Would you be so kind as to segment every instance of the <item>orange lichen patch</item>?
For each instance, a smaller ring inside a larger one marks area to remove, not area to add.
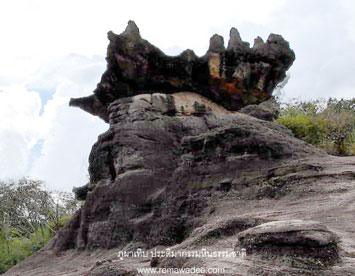
[[[228,95],[241,94],[243,93],[243,89],[240,87],[240,83],[236,81],[234,82],[222,82],[219,87],[221,91],[222,91],[228,94]]]
[[[208,64],[209,66],[210,76],[214,78],[220,78],[220,55],[217,53],[210,53],[209,56]]]
[[[257,97],[263,98],[266,99],[271,97],[270,93],[268,92],[266,92],[262,90],[252,90],[252,92],[251,93]]]
[[[228,82],[224,82],[224,80],[222,79],[218,79],[219,83],[213,84],[217,86],[218,86],[219,91],[228,95],[236,95],[236,94],[244,96],[250,95],[261,99],[267,99],[271,96],[270,92],[266,91],[266,93],[263,89],[259,89],[260,87],[257,87],[258,89],[250,90],[244,90],[240,81]],[[261,84],[259,85],[263,85],[263,81],[259,83]]]

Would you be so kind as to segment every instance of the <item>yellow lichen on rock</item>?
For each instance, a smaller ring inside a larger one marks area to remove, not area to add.
[[[210,53],[209,56],[208,64],[209,66],[210,76],[212,76],[214,78],[220,78],[220,55],[217,53]]]

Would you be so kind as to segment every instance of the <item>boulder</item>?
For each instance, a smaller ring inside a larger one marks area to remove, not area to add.
[[[291,266],[313,267],[324,268],[330,265],[334,265],[339,260],[338,247],[337,243],[338,239],[337,236],[320,223],[315,221],[299,220],[286,220],[267,222],[241,232],[237,235],[239,240],[237,247],[246,249],[247,254],[261,254],[268,257],[275,256],[291,259]]]
[[[260,246],[264,244],[287,245],[296,246],[317,247],[333,245],[335,244],[335,235],[326,228],[326,227],[319,223],[314,221],[294,220],[285,220],[283,221],[275,221],[262,224],[239,233],[238,238],[242,245]]]

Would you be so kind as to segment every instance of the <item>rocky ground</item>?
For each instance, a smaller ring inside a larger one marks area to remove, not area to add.
[[[355,187],[355,158],[330,156],[292,137],[283,127],[236,112],[230,112],[195,94],[172,95],[173,103],[164,95],[154,94],[117,101],[110,105],[110,131],[100,137],[91,154],[90,169],[92,183],[81,190],[81,196],[86,198],[86,205],[80,213],[54,242],[8,271],[5,275],[51,276],[64,275],[151,275],[152,273],[137,272],[141,268],[161,269],[166,268],[223,268],[225,272],[205,273],[201,275],[355,275],[355,241],[354,237]],[[190,252],[191,256],[159,257],[153,256],[154,249],[165,252]],[[122,252],[136,252],[142,248],[147,256],[118,258]],[[230,256],[194,256],[194,252],[229,252]],[[169,115],[169,108],[179,109],[180,104],[185,102],[185,114]],[[178,273],[156,273],[152,275],[183,275]],[[205,106],[203,112],[195,106],[195,102]],[[111,197],[115,189],[121,191]],[[132,200],[133,204],[127,204],[127,199]],[[153,199],[147,206],[147,198]]]
[[[288,179],[287,189],[284,195],[273,198],[253,198],[255,193],[232,189],[222,197],[215,200],[215,211],[209,216],[208,223],[195,229],[187,239],[170,249],[183,249],[189,250],[206,248],[211,251],[233,251],[239,244],[238,235],[245,228],[264,221],[278,221],[293,220],[316,221],[322,224],[337,237],[337,254],[332,252],[331,263],[327,263],[320,258],[293,256],[297,249],[297,245],[290,242],[286,251],[280,250],[286,246],[277,244],[288,237],[287,228],[280,230],[279,236],[267,243],[279,249],[268,252],[268,247],[259,252],[247,253],[247,257],[223,258],[192,258],[182,261],[176,258],[174,266],[183,267],[213,267],[224,268],[233,275],[355,275],[355,241],[354,236],[355,222],[354,218],[355,208],[355,193],[354,184],[355,158],[322,157],[296,160],[283,165],[284,173],[276,177]],[[42,250],[13,268],[3,275],[53,276],[62,275],[78,276],[87,275],[136,275],[136,268],[149,268],[151,264],[151,258],[127,258],[121,261],[118,256],[120,249],[115,248],[110,250],[101,249],[93,250],[71,250],[60,252],[50,249]],[[305,168],[314,166],[322,169],[316,171]],[[308,248],[312,245],[304,244],[300,248]],[[167,247],[159,247],[160,251]],[[152,275],[148,273],[141,275]]]

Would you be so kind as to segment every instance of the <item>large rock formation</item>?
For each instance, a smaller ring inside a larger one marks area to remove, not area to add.
[[[224,272],[207,272],[201,275],[311,275],[335,276],[354,275],[355,263],[354,214],[355,210],[354,159],[333,157],[293,137],[285,127],[235,111],[246,104],[262,102],[269,97],[275,84],[283,78],[284,73],[295,57],[285,41],[272,34],[265,45],[259,38],[252,49],[242,42],[236,29],[232,29],[228,48],[224,49],[222,37],[213,36],[207,55],[198,59],[190,50],[177,57],[169,57],[140,37],[138,29],[131,21],[125,32],[119,36],[109,33],[108,67],[93,96],[71,100],[71,104],[101,117],[109,123],[109,131],[100,135],[90,154],[89,163],[90,183],[76,190],[76,195],[86,202],[61,233],[42,251],[10,270],[4,275],[48,276],[67,275],[76,276],[151,275],[137,270],[143,268],[222,268]],[[277,110],[271,101],[257,106],[245,107],[242,111],[264,119],[271,119]],[[170,255],[175,251],[191,251],[244,253],[235,257],[192,256],[188,253],[181,257]],[[147,254],[120,258],[118,252],[141,252],[143,248]],[[168,255],[151,257],[148,253],[158,249],[167,251]],[[166,275],[180,275],[176,273],[162,273]]]
[[[197,93],[221,105],[232,112],[250,104],[257,104],[269,99],[276,85],[286,77],[285,73],[292,64],[295,58],[294,52],[289,48],[289,44],[280,35],[270,34],[265,44],[259,36],[255,41],[254,45],[251,49],[248,43],[242,41],[238,31],[233,27],[230,32],[230,37],[227,49],[225,49],[223,37],[215,35],[210,38],[210,46],[206,54],[198,58],[192,50],[187,50],[175,57],[168,56],[147,41],[141,38],[138,28],[133,21],[129,21],[127,28],[122,34],[117,35],[112,32],[108,33],[109,44],[107,52],[107,69],[92,96],[71,100],[70,105],[80,107],[89,112],[100,117],[108,122],[107,106],[118,98],[130,97],[139,94],[144,94],[157,92],[172,93],[188,91]]]
[[[85,205],[75,220],[74,219],[64,236],[56,242],[59,249],[104,247],[109,248],[120,246],[133,242],[139,242],[148,247],[159,245],[171,245],[184,240],[192,229],[204,223],[204,219],[211,211],[207,198],[223,195],[236,186],[241,176],[248,173],[253,174],[267,175],[267,171],[290,158],[298,158],[309,154],[322,155],[323,153],[290,136],[286,129],[278,125],[256,119],[240,113],[231,112],[195,93],[157,94],[139,95],[129,98],[117,99],[108,106],[110,129],[99,137],[99,141],[94,145],[90,157],[90,183],[84,190],[88,191]],[[181,110],[176,116],[171,116],[170,110]],[[81,189],[79,193],[82,198],[86,198]]]
[[[285,71],[291,66],[295,55],[281,36],[272,34],[264,44],[260,38],[256,39],[254,47],[250,49],[248,44],[242,41],[237,30],[232,27],[227,50],[221,36],[215,35],[210,39],[210,46],[205,56],[199,58],[190,49],[175,57],[169,57],[141,37],[135,22],[130,21],[125,31],[119,35],[108,32],[110,42],[107,54],[107,69],[92,96],[71,100],[70,105],[80,107],[110,123],[110,130],[100,137],[90,156],[90,184],[76,190],[78,198],[87,199],[87,203],[62,239],[58,239],[57,248],[65,249],[73,247],[84,248],[101,247],[110,248],[134,241],[142,243],[149,247],[161,244],[169,245],[183,240],[191,229],[203,223],[203,218],[209,211],[206,198],[211,196],[211,190],[228,191],[232,186],[233,178],[239,177],[245,171],[269,167],[280,160],[305,154],[305,149],[312,150],[303,143],[285,135],[287,131],[279,126],[252,120],[248,117],[232,112],[248,104],[262,102],[269,98],[276,84],[285,77]],[[295,147],[287,146],[290,138]]]

